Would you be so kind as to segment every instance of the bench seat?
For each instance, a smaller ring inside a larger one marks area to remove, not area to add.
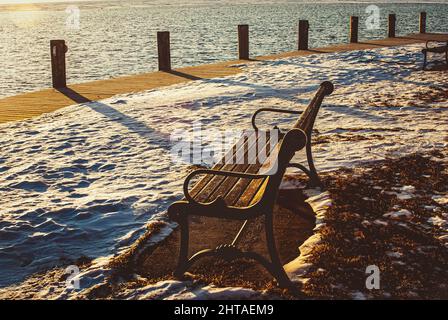
[[[244,207],[249,205],[267,178],[258,179],[254,181],[250,179],[245,178],[218,176],[210,174],[205,174],[205,176],[194,185],[190,192],[194,200],[201,203],[209,203],[214,201],[219,198],[222,198],[228,206]],[[258,140],[258,136],[266,132],[248,131],[231,149],[229,153],[234,160],[241,150],[237,150],[236,146],[239,146],[244,152],[244,157],[247,157],[248,153],[253,151],[257,148]],[[245,161],[245,163],[231,164],[224,164],[222,160],[211,169],[216,170],[253,174],[258,174],[264,165],[259,162],[251,164]],[[258,153],[256,159],[260,159],[260,155],[269,156],[273,148],[269,143],[263,147]]]

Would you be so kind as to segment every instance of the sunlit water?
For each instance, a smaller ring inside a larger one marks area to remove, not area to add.
[[[2,68],[0,74],[0,97],[51,86],[49,43],[50,39],[65,39],[68,45],[68,82],[73,83],[152,71],[157,68],[156,31],[167,30],[171,32],[173,67],[180,67],[236,58],[237,44],[236,25],[245,23],[250,25],[250,49],[253,56],[290,51],[296,49],[298,19],[309,19],[311,28],[310,45],[316,47],[347,41],[349,15],[360,16],[360,39],[383,38],[386,33],[388,13],[396,12],[398,18],[397,27],[398,35],[418,31],[418,12],[428,11],[428,30],[432,32],[448,31],[448,4],[378,4],[380,11],[380,29],[366,30],[367,4],[308,4],[293,2],[273,1],[261,4],[249,3],[241,4],[224,1],[196,0],[196,4],[177,4],[170,1],[140,1],[125,4],[121,1],[115,2],[101,2],[94,5],[80,5],[80,29],[73,28],[65,5],[52,5],[30,11],[15,11],[0,9],[0,32],[1,38],[0,59]]]

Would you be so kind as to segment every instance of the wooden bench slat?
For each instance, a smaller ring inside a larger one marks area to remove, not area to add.
[[[248,203],[247,198],[251,198],[255,192],[254,187],[250,188],[248,187],[252,182],[252,186],[254,186],[258,183],[262,183],[265,179],[260,179],[254,180],[250,179],[246,179],[238,179],[234,186],[230,189],[225,197],[225,200],[228,205],[237,206],[243,206]],[[254,174],[259,173],[261,168],[262,168],[262,164],[258,164],[255,166],[251,166],[247,168],[246,173]],[[269,148],[267,148],[267,157],[271,157],[272,150],[278,145],[271,145],[269,140],[269,143],[265,147],[269,145]],[[237,203],[243,194],[245,194],[247,193],[246,199],[241,200],[237,205]]]
[[[213,166],[212,169],[217,170],[224,170],[225,159],[235,156],[233,155],[242,148],[247,146],[246,142],[249,141],[252,136],[255,135],[255,132],[251,132],[249,136],[244,135],[236,144],[232,146],[226,154],[223,159]],[[196,183],[190,191],[190,194],[194,199],[201,191],[210,181],[215,175],[206,175]]]
[[[226,200],[225,197],[227,194],[233,187],[237,182],[240,178],[232,177],[226,177],[222,182],[209,196],[207,199],[207,202],[211,201],[219,197],[225,198],[223,199]],[[250,167],[254,167],[256,171],[259,166],[259,165],[255,164],[247,165],[249,164],[241,164],[236,167],[233,171],[238,172],[247,173],[247,171]],[[225,202],[228,204],[228,201]]]
[[[256,149],[255,150],[255,154],[256,158],[252,159],[245,158],[243,164],[238,164],[234,167],[232,171],[246,173],[257,173],[261,165],[259,161],[262,157],[263,153],[268,156],[271,149],[267,147],[270,143],[270,136],[268,131],[267,133],[267,137],[260,148],[260,144],[259,146],[261,140],[257,138],[256,144],[252,150]],[[226,197],[229,192],[237,183],[240,178],[232,177],[226,177],[218,188],[211,194],[207,200],[207,202],[211,201],[221,196],[226,202],[229,206],[230,203]],[[255,160],[255,163],[249,163],[249,160]]]
[[[199,202],[205,202],[209,197],[219,186],[225,179],[226,177],[222,176],[212,175],[212,177],[202,189],[201,191],[194,196],[194,199]],[[247,138],[242,145],[244,149],[244,156],[245,158],[252,148],[256,148],[257,143],[258,139],[258,135],[256,138],[251,139]],[[227,171],[233,171],[237,164],[224,164],[220,170]],[[221,161],[225,162],[226,158]],[[236,155],[234,152],[232,156]]]
[[[269,178],[267,178],[262,181],[264,182],[260,184],[257,191],[254,195],[251,200],[248,204],[244,204],[247,206],[254,204],[260,200],[264,193],[264,189],[267,187],[269,180]]]
[[[267,182],[270,178],[263,179],[251,180],[241,195],[233,205],[237,207],[242,207],[250,205],[254,201],[255,197],[259,192],[259,191]],[[259,173],[264,173],[262,172],[267,171],[272,167],[272,162],[276,160],[279,151],[280,143],[276,145],[271,151],[268,158],[258,170]]]
[[[234,205],[236,207],[244,207],[249,205],[252,201],[252,200],[257,193],[260,188],[265,182],[268,178],[264,179],[260,179],[254,180],[249,181],[248,185],[244,191],[237,200]]]

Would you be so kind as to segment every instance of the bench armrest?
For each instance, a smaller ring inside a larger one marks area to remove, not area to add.
[[[428,45],[431,43],[437,43],[437,44],[441,43],[445,43],[445,45],[448,45],[448,40],[447,42],[435,40],[428,40],[425,45],[426,47],[426,49],[430,49],[432,48]]]
[[[204,174],[221,175],[219,176],[232,177],[250,179],[262,179],[268,177],[268,175],[254,174],[245,173],[237,172],[225,171],[209,169],[200,169],[194,171],[187,176],[184,182],[183,188],[185,197],[190,203],[200,204],[193,199],[189,193],[189,186],[191,179],[198,175]]]
[[[253,129],[258,131],[258,127],[256,125],[256,119],[257,115],[263,112],[273,112],[278,113],[297,114],[301,114],[304,112],[302,111],[297,111],[284,109],[268,108],[260,108],[262,109],[258,109],[253,115],[251,120]]]

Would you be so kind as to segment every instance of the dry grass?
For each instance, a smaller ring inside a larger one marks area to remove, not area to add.
[[[322,229],[323,241],[314,248],[312,261],[314,266],[309,275],[311,279],[304,287],[307,296],[317,298],[352,298],[353,292],[363,292],[367,298],[396,298],[401,299],[424,298],[435,299],[448,297],[448,288],[445,281],[448,275],[448,250],[436,237],[440,230],[428,224],[427,219],[435,214],[425,209],[424,205],[439,205],[430,198],[436,192],[447,192],[448,175],[445,166],[440,162],[416,154],[396,160],[388,160],[357,170],[340,170],[326,176],[325,181],[334,201],[334,206],[330,208],[327,218],[327,225]],[[377,265],[381,272],[381,290],[365,290],[366,269],[367,265]],[[396,195],[389,192],[395,188],[412,184],[416,188],[415,197],[405,200],[398,199]],[[413,213],[412,218],[404,220],[392,220],[382,216],[386,213],[400,209],[407,209]],[[397,258],[389,256],[390,252],[397,252],[403,257]],[[447,212],[447,208],[439,207],[439,213]],[[374,223],[377,220],[385,221],[387,225]]]

